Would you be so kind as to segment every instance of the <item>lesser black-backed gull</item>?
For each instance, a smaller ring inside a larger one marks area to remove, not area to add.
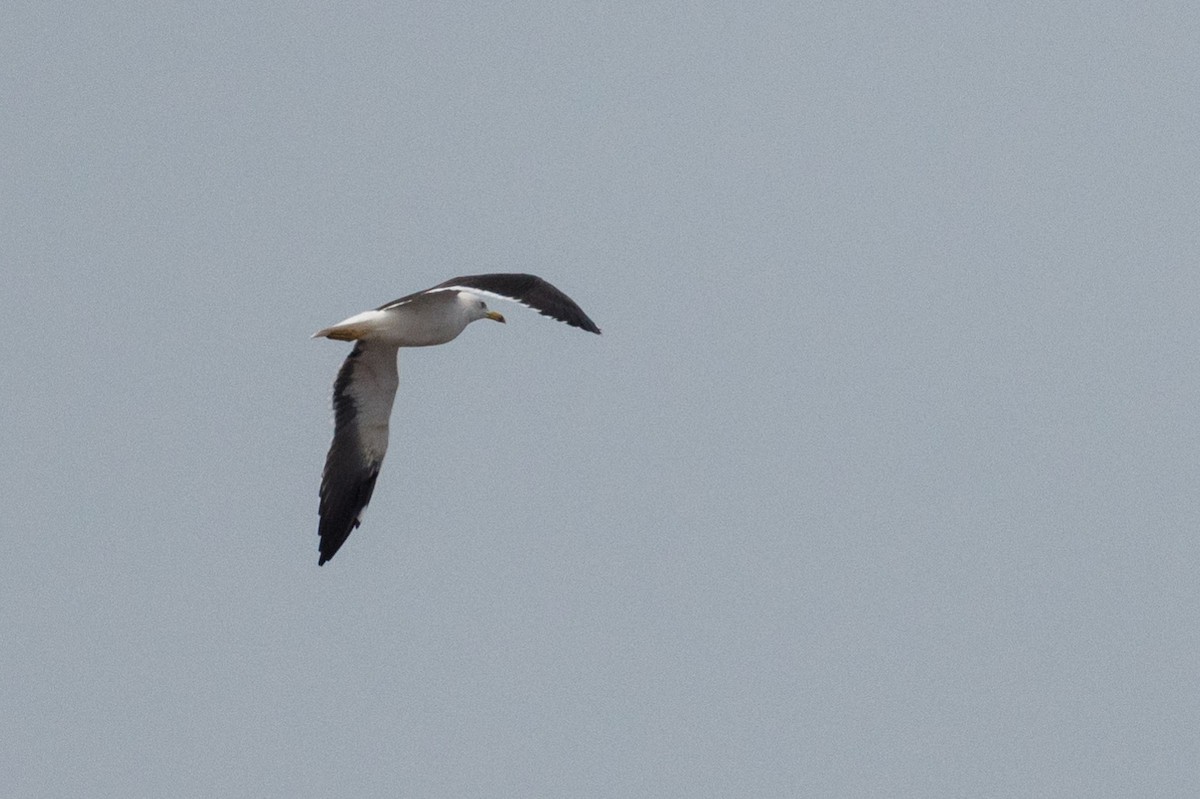
[[[569,325],[597,334],[601,331],[573,300],[546,281],[529,274],[489,274],[459,277],[351,317],[313,335],[319,337],[357,342],[338,372],[333,391],[335,430],[322,475],[319,508],[319,566],[330,560],[361,521],[370,499],[387,449],[389,418],[398,383],[397,360],[398,348],[437,345],[452,341],[472,322],[483,318],[505,323],[503,315],[489,309],[479,294],[514,301]]]

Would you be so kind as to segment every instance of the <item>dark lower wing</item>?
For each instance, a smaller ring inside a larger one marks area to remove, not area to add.
[[[319,566],[331,559],[361,521],[362,514],[371,498],[387,446],[387,424],[396,388],[396,353],[394,348],[368,346],[359,341],[341,367],[334,385],[335,434],[326,459],[320,489],[319,518]]]

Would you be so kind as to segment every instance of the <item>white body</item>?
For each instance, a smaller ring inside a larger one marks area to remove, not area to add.
[[[316,333],[313,337],[325,337],[342,340],[359,340],[398,347],[432,346],[449,342],[458,336],[470,322],[486,317],[504,321],[500,314],[490,313],[481,299],[466,292],[446,291],[421,296],[418,301],[405,302],[389,308],[362,312]]]

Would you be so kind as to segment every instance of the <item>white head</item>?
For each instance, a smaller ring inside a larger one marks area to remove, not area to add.
[[[479,297],[468,292],[459,291],[457,299],[459,304],[466,311],[469,321],[474,321],[486,318],[503,323],[507,322],[503,315],[495,311],[489,310],[485,302]]]

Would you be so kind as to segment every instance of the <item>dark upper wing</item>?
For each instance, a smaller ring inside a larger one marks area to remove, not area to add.
[[[542,314],[589,332],[600,334],[600,329],[572,299],[548,282],[534,275],[513,273],[495,273],[490,274],[456,277],[425,291],[403,297],[381,307],[382,310],[406,303],[424,294],[459,289],[486,294],[517,302],[535,310]]]
[[[319,566],[331,559],[350,534],[361,522],[362,513],[370,500],[387,447],[389,417],[397,386],[396,347],[358,342],[340,369],[334,387],[335,434],[326,459],[320,489],[319,518]]]

